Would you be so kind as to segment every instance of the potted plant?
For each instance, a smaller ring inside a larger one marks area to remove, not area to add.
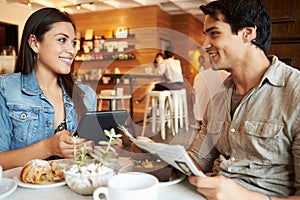
[[[74,164],[69,165],[64,169],[65,177],[67,184],[71,189],[77,193],[84,195],[91,195],[95,189],[101,186],[106,185],[109,179],[110,178],[115,175],[116,171],[117,161],[117,153],[113,145],[119,144],[118,139],[123,136],[120,134],[116,134],[114,128],[109,131],[104,129],[104,132],[108,138],[108,141],[101,141],[95,146],[85,144],[80,148],[81,150],[78,155],[76,147],[76,140],[80,139],[77,137],[73,137],[74,143]]]

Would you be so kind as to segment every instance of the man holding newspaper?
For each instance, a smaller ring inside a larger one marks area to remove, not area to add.
[[[206,199],[220,200],[257,200],[300,199],[300,157],[300,105],[300,72],[278,60],[277,56],[265,56],[271,42],[271,21],[262,0],[217,0],[200,7],[206,16],[204,22],[204,34],[207,36],[203,45],[210,57],[213,70],[226,70],[232,74],[224,81],[225,90],[213,97],[208,105],[200,131],[188,152],[189,156],[185,154],[185,150],[178,146],[171,149],[165,146],[150,146],[136,143],[139,147],[163,156],[168,150],[177,151],[181,155],[179,164],[170,159],[165,161],[189,175],[189,180]],[[209,176],[205,176],[201,173],[196,172],[195,167],[206,173],[211,172]],[[199,166],[193,166],[190,158]],[[174,158],[174,154],[168,156]]]
[[[206,14],[203,31],[206,36],[203,46],[211,58],[214,70],[225,70],[232,73],[224,83],[225,90],[212,98],[208,106],[201,130],[198,135],[189,152],[190,156],[199,166],[204,173],[213,171],[215,177],[202,177],[190,176],[189,180],[191,184],[195,185],[200,193],[208,199],[236,200],[241,199],[277,200],[286,198],[293,199],[300,199],[300,176],[300,130],[299,121],[300,109],[298,103],[300,99],[300,72],[278,60],[277,56],[265,56],[271,42],[271,21],[262,0],[217,0],[199,8]]]

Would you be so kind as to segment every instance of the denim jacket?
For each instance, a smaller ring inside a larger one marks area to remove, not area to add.
[[[10,74],[5,74],[0,76],[0,151],[12,150],[22,148],[33,144],[46,138],[53,136],[55,128],[54,125],[54,117],[55,111],[53,106],[49,101],[39,86],[34,71],[30,74],[26,75],[20,73]],[[75,112],[73,103],[67,94],[64,88],[62,86],[67,127],[68,131],[74,131],[77,127],[76,113]],[[83,99],[88,111],[96,110],[96,103],[97,97],[95,91],[87,85],[81,84],[77,84],[85,93]]]

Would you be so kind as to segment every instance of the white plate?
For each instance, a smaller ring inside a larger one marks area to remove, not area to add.
[[[167,186],[176,184],[182,181],[185,177],[185,175],[181,173],[180,172],[180,176],[179,174],[176,178],[172,178],[172,176],[169,181],[164,182],[160,182],[159,185],[162,186]]]
[[[18,186],[26,188],[38,189],[49,188],[57,187],[65,185],[67,183],[64,181],[59,182],[44,184],[34,184],[24,183],[19,179],[19,175],[16,175],[12,178],[17,182]]]
[[[17,185],[16,181],[15,181],[11,179],[6,178],[2,178],[0,186],[0,199],[7,197],[9,195],[15,191],[17,187]]]
[[[185,177],[185,175],[181,173],[177,173],[175,174],[176,173],[172,174],[169,181],[161,182],[159,182],[159,186],[167,186],[176,184],[182,181]],[[131,172],[133,167],[133,164],[129,164],[127,165],[126,165],[122,167],[118,170],[118,173],[122,173]]]
[[[15,167],[17,168],[13,168],[8,170],[3,171],[3,176],[4,178],[8,178],[13,179],[13,178],[15,175],[19,175],[19,174],[23,167]],[[55,160],[60,166],[64,168],[66,166],[69,164],[73,164],[73,160],[71,159],[57,159],[59,160]]]
[[[20,173],[23,167],[18,167],[8,170],[4,171],[3,174],[4,177],[13,179],[17,184],[17,185],[21,187],[38,189],[47,188],[57,187],[65,185],[67,183],[64,181],[58,182],[46,184],[33,184],[23,183],[19,178]],[[67,165],[72,163],[72,160],[68,159],[63,159],[59,160],[55,160],[60,166],[64,168]]]

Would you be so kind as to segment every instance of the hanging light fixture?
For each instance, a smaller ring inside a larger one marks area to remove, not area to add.
[[[30,7],[32,7],[32,2],[31,4],[30,0],[27,1],[27,6]]]
[[[71,5],[67,5],[63,7],[60,8],[61,12],[63,10],[65,10],[69,8],[74,8],[75,6],[76,10],[81,10],[81,8],[86,8],[85,5],[92,5],[96,2],[92,1],[89,1],[91,2],[86,2],[78,4],[75,4],[75,3]]]

